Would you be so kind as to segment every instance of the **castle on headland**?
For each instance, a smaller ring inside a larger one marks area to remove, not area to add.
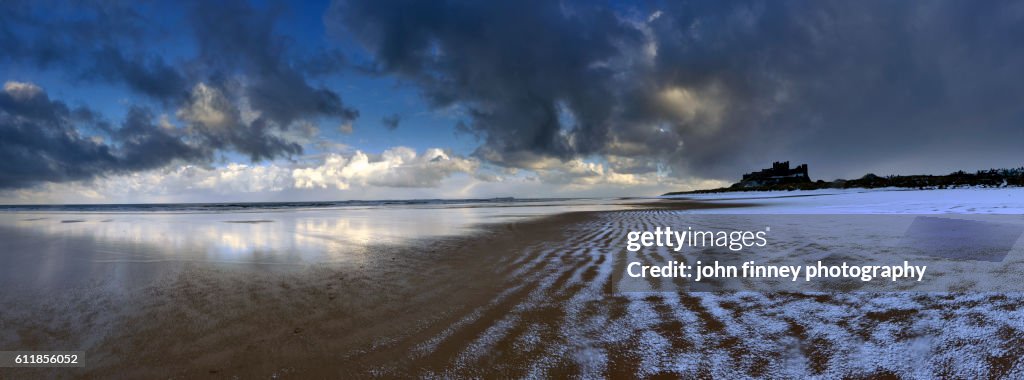
[[[940,189],[970,187],[996,188],[1009,187],[1024,187],[1024,167],[1004,169],[979,170],[974,173],[959,171],[944,175],[896,175],[880,176],[869,173],[857,179],[846,180],[838,179],[828,182],[821,180],[811,181],[808,174],[808,166],[803,164],[791,169],[788,162],[774,162],[772,167],[743,175],[741,181],[728,187],[681,192],[671,192],[663,195],[670,195],[743,191],[803,190],[863,188],[881,188],[888,187],[926,189]]]
[[[732,187],[748,188],[786,184],[811,183],[808,173],[808,168],[807,164],[803,164],[799,165],[794,168],[790,168],[789,160],[784,162],[774,162],[771,168],[765,169],[755,172],[744,174],[740,182],[733,185]]]

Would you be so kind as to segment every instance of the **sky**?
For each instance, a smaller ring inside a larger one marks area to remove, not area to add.
[[[0,3],[0,203],[104,203],[593,196],[651,196],[666,192],[725,186],[777,160],[809,164],[812,179],[856,178],[864,174],[944,174],[952,171],[1024,166],[1024,3],[1011,1],[737,1],[605,2],[583,1],[229,1],[220,2],[14,1]]]

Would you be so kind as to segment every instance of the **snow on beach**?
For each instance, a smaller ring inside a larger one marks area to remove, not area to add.
[[[753,203],[758,206],[750,208],[695,210],[704,213],[779,214],[1024,214],[1024,188],[966,188],[930,190],[891,188],[877,189],[826,189],[807,191],[762,191],[675,195],[662,197],[668,199],[688,199],[721,203]]]
[[[951,213],[1020,213],[1024,208],[1023,189],[963,189],[938,191],[904,191],[885,189],[773,193],[734,193],[688,196],[692,199],[761,204],[754,208],[698,210],[639,210],[610,212],[566,234],[575,238],[543,247],[523,268],[532,268],[518,277],[525,284],[537,283],[533,290],[466,348],[471,357],[493,356],[487,362],[527,363],[533,375],[551,375],[556,368],[573,367],[581,377],[618,375],[649,376],[668,374],[686,377],[764,377],[768,378],[896,376],[906,378],[963,377],[1019,377],[1024,375],[1024,311],[1024,296],[1017,294],[975,293],[697,293],[675,292],[606,294],[605,289],[625,264],[620,232],[674,224],[686,213],[787,213],[791,214],[882,213],[938,214]],[[532,342],[527,352],[479,352],[480,343],[502,340]],[[646,255],[669,258],[672,254],[661,248]],[[545,315],[561,315],[554,327]],[[547,331],[540,343],[536,331]],[[467,362],[460,369],[472,368]]]
[[[70,294],[32,310],[29,294],[0,303],[0,322],[24,328],[0,337],[9,347],[32,337],[41,345],[81,347],[98,359],[84,377],[154,377],[122,371],[133,363],[150,363],[157,372],[179,371],[182,377],[200,377],[219,371],[265,377],[270,370],[306,377],[337,377],[338,373],[379,377],[567,377],[798,378],[1024,378],[1024,293],[824,292],[619,292],[615,290],[632,256],[626,253],[626,232],[687,224],[694,213],[725,213],[742,223],[744,213],[1020,213],[1024,208],[1022,189],[960,189],[924,191],[862,190],[771,193],[733,193],[687,196],[714,202],[757,203],[755,207],[704,210],[696,209],[635,208],[586,214],[574,213],[501,227],[492,233],[454,239],[424,248],[366,250],[354,260],[304,273],[253,273],[194,265],[176,276],[123,296],[103,292]],[[661,247],[635,253],[653,262],[676,259],[674,251]],[[232,367],[219,367],[223,357],[231,357]],[[736,225],[725,223],[715,228],[730,229]],[[80,245],[73,235],[67,244]],[[285,222],[259,224],[265,228]]]
[[[471,342],[458,344],[457,364],[433,375],[444,376],[481,376],[492,372],[535,376],[626,377],[679,376],[685,378],[855,378],[886,377],[913,378],[1018,378],[1024,375],[1024,295],[988,293],[863,293],[665,292],[625,293],[610,292],[630,257],[622,253],[622,232],[675,223],[689,210],[632,210],[601,213],[598,218],[571,227],[564,241],[550,242],[525,250],[508,280],[514,285],[492,302],[466,315],[472,320],[459,326],[475,326]],[[639,254],[668,260],[673,253],[661,248]],[[435,338],[443,342],[453,335],[446,331]],[[421,355],[437,355],[439,351],[431,348]],[[487,321],[482,315],[501,316]]]
[[[856,378],[887,377],[910,378],[1020,378],[1024,373],[1024,295],[1018,293],[834,292],[662,292],[618,293],[611,290],[631,257],[622,250],[624,232],[677,224],[690,213],[915,213],[1014,213],[1024,209],[1024,192],[1019,189],[968,189],[925,191],[896,191],[887,189],[780,193],[731,193],[687,197],[721,202],[760,203],[756,208],[681,210],[634,210],[603,212],[595,219],[569,227],[564,241],[548,242],[524,251],[515,262],[510,282],[517,284],[492,303],[469,314],[478,326],[472,342],[461,346],[458,364],[435,375],[484,375],[489,371],[534,376],[571,375],[587,377],[672,375],[687,378]],[[661,248],[636,254],[656,261],[674,258],[669,250]],[[487,314],[503,316],[489,321],[478,317]]]

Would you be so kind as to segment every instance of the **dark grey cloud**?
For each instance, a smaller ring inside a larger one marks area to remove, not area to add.
[[[992,166],[1017,166],[1023,160],[1024,117],[1019,106],[1024,100],[1024,77],[1017,72],[1024,62],[1024,8],[1017,2],[752,1],[648,3],[616,6],[574,1],[480,2],[443,1],[439,2],[349,0],[335,3],[325,20],[355,36],[373,56],[375,72],[399,76],[419,86],[428,100],[438,108],[459,104],[468,115],[459,127],[482,138],[479,157],[507,166],[530,167],[545,159],[602,156],[629,173],[649,172],[668,167],[674,174],[729,178],[778,158],[805,161],[821,176],[847,176],[868,171],[931,171]]]
[[[27,83],[7,82],[0,94],[0,189],[22,188],[45,182],[61,182],[91,179],[102,175],[158,168],[176,160],[191,162],[207,162],[210,158],[210,151],[186,143],[181,139],[180,130],[156,125],[149,110],[136,107],[131,108],[123,124],[116,128],[101,120],[94,111],[84,108],[73,108],[58,100],[53,100],[39,87]]]
[[[132,3],[112,1],[83,1],[74,5],[14,0],[0,4],[0,48],[6,52],[0,61],[31,64],[42,69],[61,68],[70,74],[68,79],[122,84],[139,93],[161,101],[183,96],[186,83],[182,75],[159,55],[138,53],[127,54],[128,50],[138,50],[159,39],[152,23],[132,8]]]
[[[590,65],[618,54],[617,44],[638,42],[642,34],[619,21],[612,11],[598,7],[576,6],[570,15],[564,14],[560,3],[544,1],[528,2],[365,2],[338,2],[332,10],[334,19],[365,42],[375,55],[378,71],[408,77],[420,84],[429,100],[438,107],[459,103],[469,106],[470,119],[465,122],[486,140],[484,149],[493,151],[505,161],[511,161],[507,154],[549,154],[565,158],[581,153],[596,152],[608,131],[607,116],[596,111],[610,112],[615,100],[608,98],[610,81],[615,71]],[[573,109],[588,109],[596,112],[578,114],[576,125],[562,125],[559,120],[559,104],[563,102]],[[573,145],[561,132],[567,128],[582,138]],[[512,166],[524,163],[507,162]]]
[[[302,148],[298,143],[287,141],[276,132],[284,130],[279,125],[275,124],[265,117],[258,117],[250,121],[245,121],[237,102],[225,93],[231,90],[224,87],[236,87],[229,84],[215,85],[198,84],[192,90],[185,105],[178,109],[176,117],[188,123],[190,135],[206,146],[215,149],[232,150],[248,155],[252,161],[270,159],[283,154],[298,154],[302,152]]]
[[[116,152],[120,158],[118,166],[110,169],[114,171],[135,171],[151,169],[161,167],[174,160],[180,160],[186,162],[209,162],[212,153],[207,146],[187,144],[184,140],[184,131],[171,126],[160,126],[154,122],[154,116],[149,109],[135,106],[129,108],[127,115],[120,128],[112,132],[112,139],[116,145]]]
[[[401,116],[398,114],[394,114],[392,115],[383,117],[381,120],[382,125],[387,129],[392,131],[397,129],[401,121]]]
[[[171,105],[177,104],[188,94],[188,83],[180,71],[166,62],[161,56],[153,54],[145,55],[140,54],[130,57],[126,57],[123,52],[111,46],[105,46],[93,52],[92,56],[93,66],[81,73],[82,79],[102,81],[110,83],[123,83],[133,91]]]
[[[77,53],[80,46],[113,41],[119,33],[135,37],[142,29],[137,29],[137,19],[129,9],[109,2],[90,4],[73,12],[63,11],[58,7],[42,2],[12,0],[3,3],[3,11],[0,16],[0,41],[9,52],[4,58],[29,58],[37,65],[45,67],[50,63],[75,58],[64,53],[68,52]],[[60,17],[42,17],[39,10],[52,11]],[[41,36],[34,32],[50,29],[50,35]],[[102,22],[107,24],[105,28],[95,24]]]
[[[570,1],[479,2],[350,0],[334,3],[323,18],[327,29],[364,45],[371,62],[358,61],[358,73],[395,77],[418,88],[432,107],[453,109],[465,116],[456,127],[481,139],[475,156],[505,167],[540,168],[554,161],[597,156],[618,173],[640,174],[658,172],[727,179],[775,160],[809,162],[813,176],[852,176],[867,172],[935,172],[993,166],[1019,166],[1023,160],[1019,142],[1024,140],[1024,78],[1018,71],[1024,64],[1024,6],[1012,1],[965,2],[781,1],[599,3]],[[70,106],[48,97],[7,97],[3,104],[4,165],[1,169],[6,188],[156,167],[178,160],[200,163],[225,151],[238,152],[256,161],[302,154],[302,146],[289,139],[297,125],[323,118],[350,127],[360,113],[318,80],[353,66],[341,44],[304,51],[279,23],[288,4],[237,1],[153,4],[149,8],[113,1],[55,3],[16,1],[0,2],[0,60],[2,64],[63,73],[72,84],[107,83],[138,93],[126,117],[112,123],[88,108]],[[154,121],[158,114],[172,115],[186,124],[171,128]],[[398,127],[400,117],[382,117],[384,127]]]
[[[290,40],[275,33],[274,29],[277,15],[283,10],[273,6],[265,9],[256,8],[243,0],[213,3],[200,3],[192,9],[190,16],[199,48],[199,62],[230,72],[244,73],[250,82],[247,87],[246,94],[252,107],[277,126],[285,129],[296,119],[315,117],[334,117],[346,122],[358,118],[358,111],[343,104],[340,95],[328,88],[310,86],[301,67],[319,75],[334,68],[339,56],[324,53],[294,64],[289,59]]]
[[[80,126],[46,106],[35,116],[57,118],[45,124],[50,131],[63,130],[48,137],[72,139],[64,143],[80,150],[97,148],[92,157],[99,160],[104,152],[113,156],[107,164],[32,173],[20,170],[5,172],[6,182],[17,186],[35,183],[47,178],[57,181],[83,179],[109,172],[146,169],[178,159],[195,160],[222,151],[236,151],[256,161],[302,154],[303,146],[284,137],[298,123],[329,119],[347,125],[358,117],[358,111],[346,105],[336,91],[314,83],[310,80],[337,73],[347,64],[340,50],[329,48],[308,52],[293,48],[296,42],[276,28],[281,15],[287,12],[284,2],[255,6],[245,1],[197,2],[185,5],[154,3],[142,8],[125,1],[89,1],[55,4],[14,0],[0,5],[0,62],[62,73],[69,82],[85,84],[104,83],[123,87],[145,98],[128,100],[133,104],[146,104],[160,108],[159,113],[175,115],[188,125],[173,135],[160,135],[164,130],[142,122],[155,116],[141,107],[132,107],[121,127],[108,130],[116,144],[93,147],[88,139],[74,139]],[[61,163],[65,153],[45,151],[60,146],[55,140],[39,138],[36,145],[23,147],[18,154],[48,157],[40,160]],[[32,109],[6,110],[7,114],[25,118]],[[10,120],[6,126],[13,135],[18,124]],[[164,18],[182,21],[168,24]]]

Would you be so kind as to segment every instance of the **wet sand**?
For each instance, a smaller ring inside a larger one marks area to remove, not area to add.
[[[1024,352],[1024,296],[999,294],[900,294],[694,293],[618,294],[613,291],[612,273],[625,267],[623,232],[632,227],[656,225],[680,218],[674,208],[715,207],[705,203],[658,203],[630,210],[563,213],[534,220],[497,224],[471,236],[431,238],[413,244],[368,246],[346,261],[317,264],[298,271],[254,271],[231,266],[184,263],[179,270],[133,289],[113,289],[103,284],[74,287],[62,292],[6,291],[0,303],[0,348],[30,350],[85,350],[86,368],[0,369],[0,377],[186,378],[517,377],[560,376],[597,377],[807,377],[862,377],[892,375],[908,377],[1021,377]]]

